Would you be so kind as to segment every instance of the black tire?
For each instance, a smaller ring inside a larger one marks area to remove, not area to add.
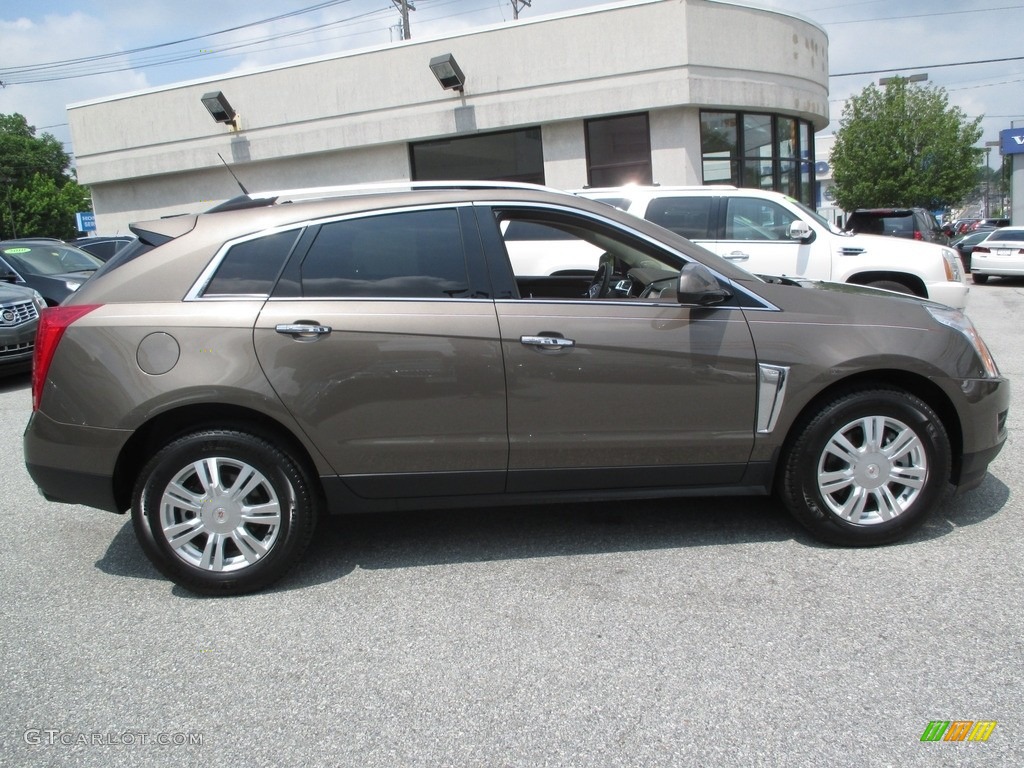
[[[878,280],[866,284],[869,287],[893,291],[905,294],[914,295],[913,291],[907,286],[899,282],[891,280]]]
[[[973,283],[978,284],[983,284],[987,282],[990,276],[987,274],[981,274],[972,272],[971,276]]]
[[[144,467],[135,486],[132,510],[133,525],[141,547],[157,569],[175,583],[197,593],[211,595],[238,595],[263,589],[282,577],[301,557],[313,537],[319,505],[309,473],[290,454],[249,433],[211,429],[181,437],[160,450]]]
[[[905,391],[888,389],[853,390],[836,396],[795,428],[795,438],[789,445],[781,463],[780,496],[792,515],[821,541],[850,546],[874,546],[902,539],[923,522],[931,510],[945,499],[950,489],[951,451],[948,435],[934,410],[923,401]],[[853,454],[843,447],[848,445],[854,449]]]

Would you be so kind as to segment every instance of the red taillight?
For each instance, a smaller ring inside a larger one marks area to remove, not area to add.
[[[986,254],[991,253],[990,248],[982,246],[979,245],[974,247],[973,254]]]
[[[42,391],[53,356],[64,333],[68,327],[81,317],[99,307],[101,305],[74,305],[66,306],[49,307],[41,311],[36,337],[33,359],[32,384],[32,407],[35,412],[40,406]]]
[[[923,240],[923,234],[919,231],[915,231],[912,237],[916,240]]]

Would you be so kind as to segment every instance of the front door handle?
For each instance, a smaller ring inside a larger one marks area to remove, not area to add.
[[[289,335],[299,339],[305,338],[306,339],[317,338],[327,335],[332,331],[331,327],[314,323],[299,322],[290,324],[279,324],[275,326],[275,331],[282,334]]]
[[[535,346],[547,349],[558,349],[574,347],[576,341],[557,336],[541,335],[536,336],[522,336],[520,340],[522,344],[526,345]]]
[[[732,252],[725,255],[724,258],[731,261],[744,261],[749,260],[750,257],[749,254],[737,250]]]

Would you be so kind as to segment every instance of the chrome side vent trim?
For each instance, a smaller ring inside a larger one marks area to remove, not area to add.
[[[789,367],[764,364],[759,364],[757,427],[757,432],[764,434],[771,433],[775,427],[783,404],[788,380]]]

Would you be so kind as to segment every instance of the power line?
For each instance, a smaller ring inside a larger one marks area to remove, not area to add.
[[[983,64],[999,63],[1024,60],[1024,56],[1019,57],[1012,57],[952,63],[905,66],[845,73],[830,74],[830,78],[836,77],[861,76],[911,70],[934,69],[972,65]]]
[[[947,11],[931,12],[923,14],[889,17],[880,17],[867,19],[851,20],[831,22],[822,22],[823,26],[833,26],[850,24],[876,22],[877,21],[890,21],[923,18],[964,14],[975,14],[985,12],[995,11],[1018,10],[1024,8],[1024,5],[1018,5],[996,8],[974,9],[958,11]]]
[[[49,72],[27,73],[6,82],[22,84],[53,82],[178,63],[201,58],[216,58],[211,54],[218,54],[267,44],[274,41],[316,32],[321,32],[328,28],[348,24],[358,20],[386,12],[390,8],[382,8],[324,24],[317,24],[313,26],[269,36],[256,38],[230,45],[186,53],[164,54],[130,62],[87,65],[92,63],[83,59],[81,64],[73,64],[65,68],[65,72]],[[110,55],[99,57],[91,57],[97,61]],[[164,46],[162,45],[147,47],[153,49]],[[339,0],[346,3],[352,0]],[[123,54],[110,54],[118,56]]]
[[[20,67],[12,67],[0,69],[0,74],[7,73],[27,73],[102,60],[135,54],[218,36],[243,29],[277,21],[349,2],[353,0],[329,0],[316,5],[268,18],[255,21],[218,31],[168,42],[155,44],[127,50],[71,59],[46,62]]]

